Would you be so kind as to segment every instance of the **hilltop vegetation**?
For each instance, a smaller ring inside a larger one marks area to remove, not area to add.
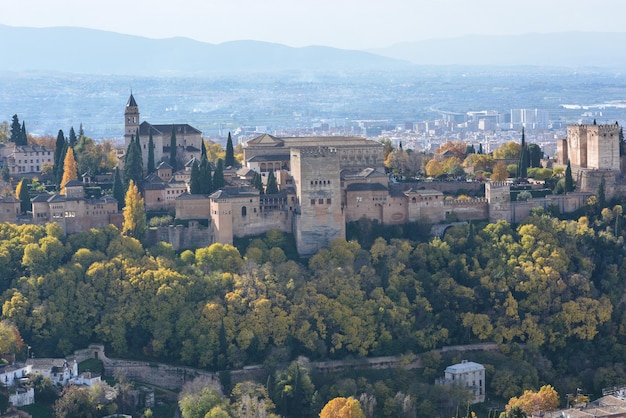
[[[488,393],[504,400],[549,382],[561,393],[573,392],[578,386],[595,393],[626,379],[622,364],[626,359],[626,332],[623,301],[626,273],[622,206],[602,209],[590,206],[587,215],[574,220],[560,220],[538,212],[516,227],[505,222],[450,230],[444,238],[419,242],[378,238],[366,249],[356,242],[336,241],[303,264],[288,259],[289,239],[277,231],[251,242],[243,257],[234,246],[218,244],[177,254],[166,243],[145,249],[138,240],[121,235],[114,226],[65,237],[56,223],[45,226],[0,224],[0,280],[2,319],[13,323],[38,357],[65,355],[92,342],[104,342],[112,356],[138,357],[216,370],[239,368],[247,364],[287,362],[301,355],[316,359],[420,353],[445,345],[492,341],[502,344],[509,356],[516,357],[518,366],[491,363],[488,373]],[[423,372],[434,379],[444,365],[439,361]],[[525,343],[524,353],[514,347]],[[351,395],[335,391],[336,396]]]

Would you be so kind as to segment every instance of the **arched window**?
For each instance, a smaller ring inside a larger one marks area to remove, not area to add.
[[[247,209],[244,205],[241,210],[242,216],[243,217],[245,217],[247,214]]]

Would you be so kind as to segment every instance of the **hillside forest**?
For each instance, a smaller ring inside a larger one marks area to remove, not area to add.
[[[448,230],[443,239],[429,237],[417,228],[386,230],[363,220],[350,227],[354,240],[337,240],[308,260],[297,260],[290,236],[274,230],[262,237],[247,240],[238,248],[220,244],[176,253],[165,242],[149,248],[111,226],[65,237],[58,224],[41,226],[0,224],[0,281],[2,320],[15,327],[37,357],[64,356],[93,342],[104,343],[110,356],[145,359],[187,365],[210,370],[227,370],[257,363],[277,368],[301,356],[316,360],[427,353],[420,379],[403,381],[400,374],[383,382],[384,389],[367,379],[318,387],[316,397],[299,398],[304,404],[278,411],[285,416],[314,416],[332,396],[380,396],[376,404],[381,412],[388,399],[392,400],[385,416],[394,416],[393,400],[400,388],[408,396],[413,409],[426,416],[437,416],[442,409],[419,381],[432,383],[448,364],[428,352],[441,346],[488,342],[501,344],[503,354],[477,358],[487,367],[487,393],[491,399],[503,401],[549,383],[562,395],[580,388],[594,394],[626,380],[626,318],[624,314],[624,287],[626,272],[622,205],[615,201],[603,208],[593,199],[585,210],[570,219],[558,219],[538,210],[522,224],[473,224]],[[370,238],[373,228],[382,231],[377,239]]]

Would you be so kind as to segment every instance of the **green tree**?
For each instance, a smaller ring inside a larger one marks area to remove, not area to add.
[[[224,187],[225,186],[224,171],[224,160],[220,158],[221,159],[218,159],[215,171],[213,174],[213,190],[217,190]]]
[[[201,161],[205,160],[206,159],[208,160],[207,150],[206,145],[204,139],[202,139],[201,144]]]
[[[265,193],[268,194],[275,194],[279,192],[277,183],[273,170],[269,170]]]
[[[273,400],[277,407],[278,412],[283,416],[288,417],[301,417],[312,416],[310,408],[315,390],[315,387],[310,378],[306,367],[295,360],[290,364],[288,368],[276,373],[272,396]]]
[[[18,184],[16,188],[16,196],[20,201],[20,213],[26,213],[31,210],[31,203],[29,191],[29,180],[23,177]]]
[[[126,151],[124,167],[124,183],[127,188],[132,180],[136,186],[141,185],[142,175],[142,161],[139,147],[133,135]]]
[[[62,171],[61,167],[63,163],[64,154],[66,143],[63,131],[59,129],[55,145],[54,162],[53,171],[55,182],[59,182],[62,175]]]
[[[522,129],[522,136],[520,148],[520,155],[518,165],[518,172],[517,174],[519,178],[527,178],[527,170],[529,166],[530,161],[528,148],[525,141],[525,132],[523,127]]]
[[[58,168],[58,171],[56,171],[56,177],[55,181],[60,191],[63,175],[65,171],[64,169],[65,159],[66,156],[69,148],[69,145],[66,141],[61,152]]]
[[[224,163],[225,167],[234,167],[235,165],[235,160],[233,143],[232,141],[231,134],[229,131],[226,147],[226,151]]]
[[[212,176],[211,165],[207,159],[203,158],[201,161],[199,169],[200,185],[200,194],[204,194],[206,195],[210,194],[213,190],[213,183]]]
[[[620,127],[619,134],[619,148],[620,156],[626,155],[625,154],[626,149],[626,144],[624,138],[623,129],[624,128]]]
[[[4,163],[6,164],[3,164],[2,170],[0,174],[2,178],[3,181],[8,183],[11,179],[8,164]]]
[[[147,172],[147,174],[151,174],[156,171],[155,159],[154,152],[154,142],[153,137],[152,128],[150,128],[148,146]]]
[[[112,193],[113,197],[117,200],[118,204],[118,210],[122,210],[124,206],[125,196],[125,192],[120,173],[118,166],[117,168],[116,166],[114,174],[114,180],[112,188]]]
[[[20,132],[20,142],[16,145],[20,145],[24,146],[28,145],[28,138],[25,126],[25,122],[23,120]]]
[[[529,159],[529,167],[537,168],[541,167],[541,160],[543,157],[543,152],[539,146],[539,145],[533,143],[528,145]]]
[[[574,190],[574,186],[570,161],[568,159],[568,163],[565,171],[564,190],[566,193]]]
[[[192,165],[190,176],[189,187],[191,194],[200,194],[201,192],[200,168],[196,159]]]
[[[264,189],[261,174],[255,171],[252,180],[252,185],[262,194],[264,193]]]
[[[74,130],[73,125],[70,129],[69,134],[69,143],[72,148],[76,146],[78,142],[78,139]]]
[[[597,195],[598,201],[598,206],[600,209],[605,208],[607,204],[605,190],[606,185],[604,175],[599,183]]]
[[[143,237],[146,230],[146,219],[144,201],[137,187],[131,178],[125,197],[125,205],[123,209],[124,223],[123,221],[122,233],[127,236],[141,240]]]
[[[10,141],[16,144],[16,145],[20,145],[21,139],[21,127],[18,116],[17,114],[14,114],[12,118],[11,129]]]
[[[216,407],[221,407],[225,410],[228,410],[228,403],[226,399],[222,397],[216,388],[209,386],[205,386],[198,389],[194,387],[191,390],[188,385],[186,385],[180,395],[178,404],[181,411],[182,418],[204,418]]]
[[[172,125],[172,129],[170,143],[170,152],[169,163],[172,167],[174,172],[178,171],[177,152],[177,141],[176,136],[175,125]]]

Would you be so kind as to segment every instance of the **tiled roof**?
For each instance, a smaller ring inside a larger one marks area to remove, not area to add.
[[[171,135],[173,128],[177,135],[184,135],[201,134],[201,131],[187,124],[159,124],[153,125],[148,122],[144,121],[139,125],[139,131],[141,136],[148,136],[151,130],[153,135]]]

